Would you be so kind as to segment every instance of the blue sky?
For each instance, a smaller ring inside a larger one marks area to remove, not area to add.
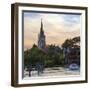
[[[65,23],[69,23],[70,24],[80,23],[80,15],[77,14],[76,16],[75,14],[57,14],[58,16],[62,17],[65,22]],[[24,13],[24,17],[29,17],[29,18],[40,18],[43,14],[48,14],[48,13],[35,13],[35,12],[26,12],[26,13]],[[50,14],[50,13],[49,13]]]

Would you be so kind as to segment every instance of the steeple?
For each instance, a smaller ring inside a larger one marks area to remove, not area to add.
[[[40,33],[43,34],[44,34],[43,28],[43,24],[42,19],[41,17],[41,24]]]
[[[41,22],[40,31],[38,38],[38,47],[43,50],[44,50],[46,44],[45,39],[45,37],[43,27],[43,23],[41,18]]]

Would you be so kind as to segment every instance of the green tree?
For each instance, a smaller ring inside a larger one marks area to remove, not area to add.
[[[31,64],[32,64],[34,67],[37,62],[44,62],[44,55],[46,54],[35,45],[32,45],[34,46],[30,49],[25,51],[24,54],[24,60],[25,66],[27,66]]]
[[[76,37],[75,37],[71,39],[66,39],[64,43],[62,45],[63,48],[72,47],[76,44],[79,43],[80,43],[80,36]]]

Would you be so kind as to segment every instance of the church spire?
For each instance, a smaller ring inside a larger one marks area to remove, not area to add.
[[[40,32],[43,33],[43,26],[42,17],[41,19],[41,27]]]
[[[43,27],[43,23],[41,18],[41,22],[40,31],[38,38],[38,47],[43,50],[44,50],[46,44],[45,39],[45,37]]]

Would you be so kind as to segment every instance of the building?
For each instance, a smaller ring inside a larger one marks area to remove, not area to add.
[[[41,22],[40,33],[38,35],[38,48],[45,52],[46,53],[48,53],[49,49],[52,48],[53,48],[53,52],[57,53],[58,52],[62,49],[58,46],[53,45],[55,44],[47,45],[46,44],[46,37],[44,33],[43,24],[42,20],[41,18]]]
[[[46,44],[45,36],[43,28],[43,23],[41,18],[41,23],[40,32],[38,36],[38,48],[42,49],[40,50],[45,50]]]
[[[80,46],[73,46],[75,47],[68,48],[64,50],[65,56],[65,63],[66,65],[70,65],[70,64],[74,63],[78,65],[80,65]]]

